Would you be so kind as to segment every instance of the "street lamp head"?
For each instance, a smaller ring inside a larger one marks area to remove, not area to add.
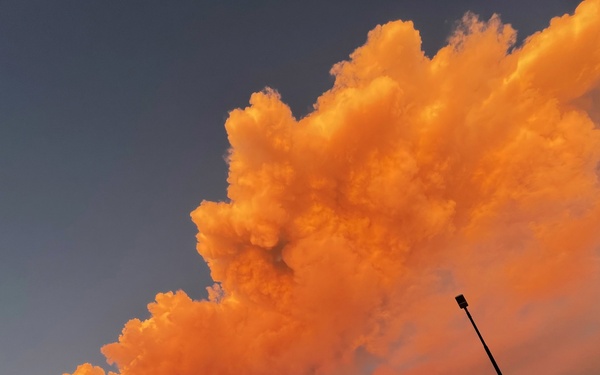
[[[461,294],[455,297],[455,298],[460,308],[463,309],[467,307],[468,305],[468,304],[465,297]]]

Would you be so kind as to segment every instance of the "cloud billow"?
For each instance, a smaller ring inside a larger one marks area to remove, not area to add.
[[[600,269],[600,188],[597,169],[600,162],[600,134],[597,113],[600,84],[600,0],[585,0],[573,14],[553,19],[548,28],[535,34],[516,48],[516,32],[494,15],[487,23],[468,13],[445,47],[430,59],[423,53],[419,34],[411,22],[394,21],[372,29],[365,44],[332,69],[335,85],[317,100],[313,112],[298,121],[272,88],[252,95],[249,108],[232,110],[225,124],[230,143],[228,202],[204,202],[191,215],[198,228],[198,251],[209,265],[215,285],[209,288],[209,300],[194,301],[183,292],[159,294],[149,306],[150,319],[128,321],[119,340],[101,349],[122,375],[271,374],[396,374],[483,373],[491,367],[453,296],[464,292],[502,370],[513,374],[594,373],[600,370],[600,337],[598,277]],[[81,365],[73,375],[104,375],[102,368]]]

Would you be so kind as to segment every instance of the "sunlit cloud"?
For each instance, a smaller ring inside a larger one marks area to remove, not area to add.
[[[367,42],[331,70],[336,84],[318,99],[313,112],[298,121],[274,89],[252,94],[248,108],[232,110],[225,124],[230,144],[228,202],[204,202],[191,215],[199,230],[197,249],[209,265],[215,285],[209,288],[209,300],[194,301],[183,292],[159,294],[149,306],[150,319],[128,321],[118,341],[101,349],[121,375],[273,374],[420,374],[483,373],[493,370],[466,318],[453,299],[463,292],[502,370],[512,374],[588,374],[600,372],[600,279],[600,189],[598,173],[600,159],[599,102],[600,94],[600,0],[585,0],[573,14],[553,19],[549,26],[515,47],[516,31],[495,16],[485,22],[467,13],[446,46],[430,59],[422,52],[420,35],[411,22],[394,21],[371,30]],[[104,375],[103,369],[82,364],[73,375]]]

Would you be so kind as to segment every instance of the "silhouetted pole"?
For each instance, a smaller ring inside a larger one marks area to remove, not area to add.
[[[467,308],[468,304],[465,297],[461,294],[455,297],[455,298],[460,308],[464,309],[476,332],[488,356],[498,375],[502,375],[502,374],[491,352],[487,346],[475,323],[470,314]]]

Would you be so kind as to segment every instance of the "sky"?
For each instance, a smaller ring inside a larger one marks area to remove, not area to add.
[[[595,134],[581,114],[582,110],[598,125],[598,114],[594,112],[593,75],[596,52],[588,40],[588,56],[567,39],[557,53],[540,38],[523,50],[520,70],[532,75],[533,94],[489,88],[500,81],[509,82],[518,54],[509,55],[530,35],[549,26],[551,18],[575,11],[578,1],[485,1],[262,2],[213,1],[143,2],[0,1],[0,298],[0,373],[18,375],[73,373],[84,362],[126,375],[151,373],[131,366],[136,329],[135,317],[159,325],[160,312],[187,306],[198,316],[180,319],[210,322],[221,329],[209,332],[218,338],[235,334],[247,339],[270,326],[235,325],[247,318],[238,308],[287,328],[316,323],[324,337],[296,337],[299,344],[285,346],[284,338],[257,344],[255,360],[267,354],[286,361],[270,364],[284,373],[352,374],[445,373],[438,366],[465,370],[451,358],[464,359],[468,370],[491,369],[453,296],[464,291],[484,333],[495,333],[499,357],[516,373],[531,373],[546,352],[581,361],[578,374],[597,373],[600,364],[577,357],[599,336],[598,322],[591,317],[600,307],[586,301],[599,295],[584,282],[597,282],[597,265],[584,256],[600,242],[589,233],[598,216],[597,187],[589,181],[590,163],[598,159]],[[254,289],[248,279],[261,272],[239,264],[255,264],[256,248],[267,248],[280,270],[269,276],[281,287]],[[408,126],[406,132],[390,132],[390,122],[411,120],[386,108],[386,100],[402,104],[401,113],[415,106],[436,130],[427,136]],[[368,258],[368,263],[398,266],[383,278],[346,279]],[[424,305],[451,314],[429,327],[423,320],[431,314],[403,301],[415,297]],[[232,344],[194,330],[199,336],[181,338],[194,348],[214,341],[219,349]],[[311,264],[333,270],[334,286],[301,271]],[[465,170],[480,178],[469,196],[453,178]],[[538,248],[566,242],[574,254],[543,255]],[[418,67],[436,55],[437,79],[423,78]],[[458,23],[469,10],[486,23],[495,12],[517,35],[494,19],[485,27],[470,18]],[[100,348],[117,341],[126,322],[133,333],[104,350],[118,366],[108,366]],[[318,213],[301,211],[312,204],[306,197],[325,195]],[[251,360],[224,353],[219,362],[250,365]],[[499,322],[510,318],[521,334],[507,335]],[[491,124],[489,131],[467,132],[464,127],[481,121]],[[552,142],[517,143],[529,134],[541,134]],[[316,261],[312,249],[326,249],[333,263]],[[364,216],[371,219],[367,236],[356,239],[345,232],[362,233]],[[358,312],[351,321],[334,314],[339,307]],[[355,249],[354,262],[340,262],[347,247]],[[462,332],[459,355],[447,345]],[[205,310],[217,307],[230,311],[213,318]],[[465,54],[439,52],[448,42]],[[549,83],[562,63],[565,70],[555,86]],[[491,299],[508,299],[515,292],[513,309]],[[351,349],[335,341],[336,336],[354,340]],[[387,258],[384,248],[412,256]],[[387,162],[399,173],[375,172]],[[445,105],[464,109],[440,117]],[[571,351],[550,347],[559,337]],[[389,138],[401,155],[381,147]],[[321,240],[301,228],[321,228]],[[298,302],[321,307],[312,312],[298,307]],[[575,316],[584,322],[576,328],[565,323]],[[293,153],[285,140],[289,132],[296,143]],[[461,279],[450,265],[467,267]],[[379,27],[395,19],[414,22]],[[309,286],[288,293],[293,282]],[[296,130],[294,121],[302,119],[306,131]],[[335,229],[318,221],[331,216]],[[335,292],[347,297],[347,303],[331,298]],[[413,205],[394,198],[399,190]],[[409,186],[438,186],[422,192]],[[429,253],[435,247],[446,247],[449,252]],[[541,64],[533,57],[550,51]],[[481,281],[476,276],[487,272],[491,281]],[[182,373],[198,367],[192,359]],[[398,321],[385,318],[392,313],[403,315]],[[238,265],[227,253],[241,254]],[[345,330],[347,326],[364,327],[360,332]],[[570,372],[554,364],[556,374]],[[402,239],[388,234],[396,227]],[[478,152],[480,144],[495,152]],[[286,268],[297,271],[292,282]],[[163,372],[173,371],[165,359]],[[573,63],[560,55],[577,56]],[[591,315],[574,315],[577,308]],[[157,298],[153,312],[146,307]],[[531,263],[541,265],[528,274]],[[314,317],[329,311],[328,319]]]

